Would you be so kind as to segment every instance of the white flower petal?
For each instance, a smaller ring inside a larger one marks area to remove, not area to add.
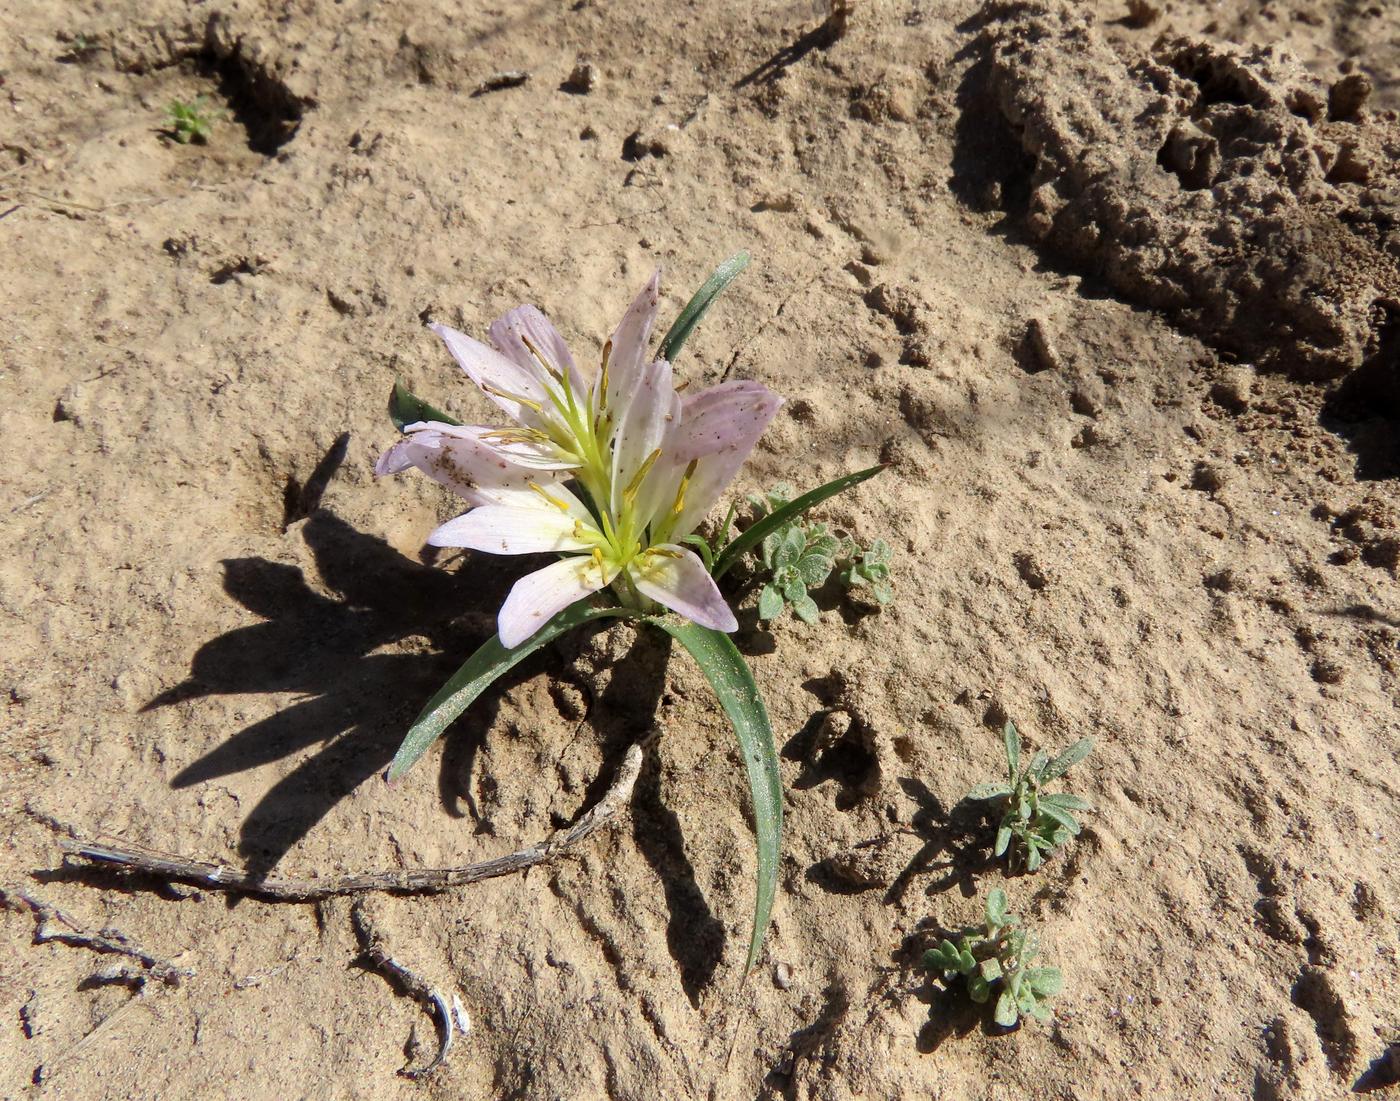
[[[443,524],[429,535],[427,542],[434,546],[467,548],[495,554],[520,554],[591,550],[597,543],[580,537],[581,521],[538,497],[539,507],[520,505],[484,505]]]
[[[670,449],[676,464],[686,467],[692,460],[697,463],[686,490],[683,508],[670,532],[675,538],[688,534],[703,520],[721,494],[730,483],[781,405],[782,399],[757,382],[742,381],[721,384],[693,396],[682,404],[681,424],[672,435]]]
[[[589,557],[571,557],[553,563],[520,579],[513,587],[498,615],[498,632],[503,645],[510,648],[520,645],[556,614],[582,598],[604,587],[612,581],[617,571],[601,568]]]
[[[522,398],[543,408],[548,404],[548,392],[538,370],[529,370],[486,345],[448,326],[435,323],[428,327],[441,338],[454,358],[476,385],[514,421],[532,425],[538,422],[538,414],[513,398]]]
[[[478,426],[456,426],[433,422],[420,422],[406,427],[404,436],[381,456],[375,468],[377,475],[394,474],[413,467],[475,504],[477,489],[514,486],[523,487],[528,478],[540,476],[501,455],[480,440],[480,435],[491,430]]]
[[[529,342],[545,361],[546,372],[553,377],[570,376],[576,394],[582,396],[591,380],[591,372],[586,378],[576,365],[567,344],[554,326],[538,308],[532,305],[524,305],[510,311],[494,322],[489,329],[490,340],[501,353],[531,373],[539,372],[539,365],[525,342]]]
[[[611,348],[608,364],[608,389],[604,400],[615,421],[624,417],[638,383],[642,368],[648,360],[648,345],[659,301],[660,270],[657,269],[641,292],[629,307],[611,338]]]
[[[613,500],[618,500],[651,455],[662,448],[668,434],[680,416],[681,402],[674,389],[671,365],[663,360],[656,360],[643,369],[635,392],[625,414],[614,424],[611,441]]]
[[[725,632],[734,632],[739,624],[700,558],[688,549],[672,544],[664,544],[651,550],[665,553],[644,552],[628,567],[629,577],[641,593],[702,626]]]

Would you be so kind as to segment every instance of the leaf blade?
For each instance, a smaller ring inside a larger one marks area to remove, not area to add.
[[[741,250],[719,265],[691,298],[668,330],[658,349],[658,357],[672,363],[693,330],[718,297],[727,287],[749,264],[751,257],[747,250]]]
[[[713,575],[717,580],[734,565],[742,555],[761,542],[767,535],[784,527],[792,521],[818,504],[876,475],[885,469],[883,463],[834,480],[805,493],[753,523],[742,533],[729,542],[716,558]]]
[[[592,608],[584,599],[560,612],[523,643],[510,650],[501,645],[498,635],[494,635],[479,647],[427,703],[414,721],[389,766],[386,777],[389,782],[396,781],[417,761],[454,720],[464,712],[488,687],[522,660],[569,630],[600,618],[635,614],[626,609],[615,607]]]
[[[396,380],[393,386],[388,403],[389,415],[397,430],[403,432],[408,424],[426,421],[434,421],[458,426],[461,422],[419,398],[410,391],[400,382]]]
[[[677,639],[698,663],[734,727],[748,775],[758,847],[758,869],[753,928],[745,972],[751,971],[759,956],[776,893],[782,822],[782,793],[777,751],[767,713],[748,665],[728,635],[670,615],[646,619]]]

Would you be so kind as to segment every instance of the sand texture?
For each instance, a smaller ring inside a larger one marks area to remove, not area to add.
[[[0,1096],[66,1098],[944,1099],[1157,1098],[1314,1101],[1400,1080],[1400,436],[1400,7],[1385,0],[1093,0],[857,0],[842,25],[806,3],[718,4],[255,0],[13,0],[0,6],[0,432],[15,458],[0,476],[0,663],[6,720],[0,746]],[[438,320],[479,336],[504,309],[533,301],[589,359],[657,264],[665,324],[716,263],[743,247],[755,257],[676,360],[691,386],[753,378],[788,399],[734,488],[815,484],[882,461],[885,474],[820,509],[824,522],[894,547],[895,604],[882,609],[825,587],[820,624],[758,621],[752,573],[733,575],[739,632],[778,735],[786,817],[778,899],[761,964],[742,982],[756,866],[748,791],[734,737],[696,665],[657,634],[622,625],[569,637],[517,668],[393,788],[379,778],[421,703],[494,628],[496,610],[525,562],[425,548],[426,533],[460,509],[428,478],[371,473],[394,434],[384,403],[395,378],[468,421],[489,412],[424,323]],[[632,744],[654,733],[625,814],[571,854],[542,868],[428,897],[374,893],[363,908],[390,954],[463,1005],[473,1027],[429,1078],[398,1075],[432,1056],[433,1021],[365,961],[349,898],[289,904],[64,869],[58,841],[69,830],[295,878],[454,865],[501,855],[572,821],[602,794]],[[974,921],[995,885],[1037,929],[1066,982],[1052,1021],[1005,1032],[918,967],[939,934]],[[1081,837],[1032,877],[990,860],[993,827],[962,796],[999,773],[1007,717],[1032,749],[1097,739],[1065,787],[1094,802]],[[46,939],[22,893],[192,974],[157,975],[133,958]],[[218,114],[209,144],[178,145],[164,129],[166,104],[198,95]]]

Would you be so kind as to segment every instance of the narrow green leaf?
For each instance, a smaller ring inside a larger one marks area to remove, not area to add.
[[[1010,795],[1012,790],[1003,784],[985,783],[976,786],[970,790],[965,798],[972,801],[981,801]]]
[[[410,728],[388,769],[387,778],[391,782],[400,778],[426,751],[433,741],[496,680],[525,658],[564,633],[587,622],[610,616],[628,616],[636,613],[617,607],[591,608],[585,600],[574,604],[559,613],[522,644],[512,649],[505,648],[495,634],[475,652],[427,703]]]
[[[713,576],[717,579],[723,576],[738,560],[741,556],[757,545],[769,534],[782,528],[818,504],[876,475],[885,469],[882,464],[836,479],[802,495],[754,523],[729,543],[717,556]]]
[[[713,688],[736,733],[748,775],[753,807],[758,850],[756,900],[752,935],[745,971],[751,970],[758,959],[776,893],[782,822],[782,793],[777,752],[767,713],[747,663],[728,635],[677,617],[647,617],[677,640],[691,653]]]
[[[1051,761],[1046,767],[1042,775],[1044,783],[1054,779],[1064,774],[1068,769],[1082,760],[1093,750],[1094,742],[1092,738],[1085,738],[1076,742]]]
[[[1070,812],[1057,805],[1042,801],[1039,810],[1040,814],[1051,819],[1058,824],[1071,835],[1077,835],[1082,827]],[[1055,837],[1057,844],[1059,839]]]
[[[1011,837],[1011,829],[1009,825],[1004,825],[999,828],[996,838],[994,850],[994,856],[998,858],[1004,855],[1008,848]]]
[[[1008,765],[1013,784],[1019,771],[1020,748],[1021,744],[1019,735],[1013,723],[1008,720],[1004,726],[1003,737]]]
[[[681,542],[689,544],[696,548],[705,564],[707,571],[713,568],[713,552],[708,542],[704,539],[697,535],[692,534],[684,537]]]
[[[1039,805],[1042,809],[1048,805],[1055,806],[1066,810],[1077,811],[1090,811],[1094,808],[1088,801],[1068,793],[1055,793],[1039,796]]]
[[[717,298],[727,287],[749,264],[751,255],[746,251],[740,251],[720,265],[690,299],[664,337],[658,351],[658,357],[672,363],[693,330]]]
[[[402,433],[407,425],[424,421],[434,421],[457,426],[462,423],[414,395],[401,382],[395,381],[388,404],[388,411],[391,419],[397,429]]]

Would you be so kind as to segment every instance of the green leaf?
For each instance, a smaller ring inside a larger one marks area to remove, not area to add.
[[[820,613],[817,603],[804,591],[800,598],[792,601],[792,606],[795,614],[803,621],[809,624],[819,623]]]
[[[879,604],[883,605],[887,605],[893,602],[894,598],[893,587],[886,581],[881,580],[875,582],[872,587],[872,592]]]
[[[1051,819],[1062,826],[1070,835],[1078,835],[1081,829],[1080,823],[1067,811],[1058,806],[1043,802],[1039,808],[1040,814]],[[1057,844],[1059,839],[1055,838]]]
[[[832,558],[816,553],[812,553],[810,549],[797,562],[797,571],[807,586],[813,588],[821,586],[828,578],[833,567]]]
[[[1063,980],[1061,973],[1057,968],[1030,968],[1025,974],[1025,981],[1038,998],[1046,998],[1054,996],[1062,990]]]
[[[1013,784],[1019,771],[1020,747],[1021,745],[1019,735],[1013,723],[1008,720],[1004,726],[1003,737],[1009,771]]]
[[[1033,756],[1027,772],[1039,782],[1044,781],[1043,771],[1049,762],[1049,755],[1043,750],[1037,750]]]
[[[487,687],[525,658],[567,631],[591,621],[612,616],[629,616],[635,614],[626,609],[615,607],[591,608],[584,599],[560,612],[523,643],[512,649],[505,648],[495,634],[475,652],[428,702],[410,728],[388,769],[387,780],[396,781],[416,762],[443,731],[474,702]]]
[[[778,588],[770,582],[764,585],[759,597],[758,613],[761,620],[771,620],[776,618],[782,613],[785,603],[782,595]]]
[[[984,1003],[988,1000],[990,993],[990,983],[979,974],[969,974],[966,981],[969,998],[974,1002],[979,1004]]]
[[[776,568],[783,568],[795,566],[798,562],[805,546],[805,534],[796,526],[787,531],[779,543],[773,555],[773,563]]]
[[[923,964],[926,969],[956,972],[960,970],[959,957],[959,950],[950,940],[944,939],[941,945],[924,953]]]
[[[806,589],[800,577],[794,571],[787,574],[781,587],[784,598],[787,602],[795,605],[800,602],[808,599]]]
[[[753,804],[758,853],[756,898],[752,934],[745,972],[750,971],[757,962],[776,893],[782,819],[782,792],[777,753],[769,718],[748,665],[728,635],[670,615],[646,619],[674,637],[690,652],[713,688],[736,733],[747,772]]]
[[[713,552],[708,542],[698,535],[693,534],[682,537],[681,542],[689,544],[696,548],[705,564],[707,571],[713,567]]]
[[[874,476],[886,468],[882,464],[836,479],[802,495],[755,522],[728,544],[717,556],[713,576],[717,579],[723,576],[740,558],[772,532],[780,529],[821,502]]]
[[[397,429],[402,433],[407,425],[424,421],[434,421],[451,425],[458,425],[462,423],[414,395],[399,382],[395,381],[388,403],[389,416]]]
[[[687,303],[664,337],[657,353],[658,357],[673,363],[690,334],[717,298],[727,287],[749,264],[751,255],[746,251],[740,251],[719,265],[711,275]]]
[[[1043,783],[1057,778],[1065,773],[1068,769],[1082,760],[1092,751],[1095,741],[1091,738],[1085,738],[1076,742],[1051,761],[1045,769],[1042,775]]]
[[[1004,989],[997,1000],[994,1018],[996,1023],[1004,1027],[1014,1027],[1019,1019],[1019,1013],[1014,996],[1009,989]]]
[[[1004,891],[999,888],[994,888],[988,894],[985,907],[986,918],[989,925],[993,927],[999,927],[1006,924],[1007,914],[1007,899]]]
[[[1047,795],[1040,795],[1039,804],[1042,809],[1049,805],[1072,811],[1093,811],[1093,806],[1088,801],[1068,793],[1056,793]]]
[[[1002,977],[1003,971],[999,960],[995,957],[991,957],[979,963],[978,968],[980,974],[988,983],[993,982]]]
[[[1011,829],[1009,825],[1003,825],[999,828],[996,838],[994,850],[994,856],[998,858],[1004,855],[1008,848],[1011,837]]]
[[[967,793],[966,799],[976,801],[1009,796],[1012,790],[1003,784],[985,783],[976,786]]]

